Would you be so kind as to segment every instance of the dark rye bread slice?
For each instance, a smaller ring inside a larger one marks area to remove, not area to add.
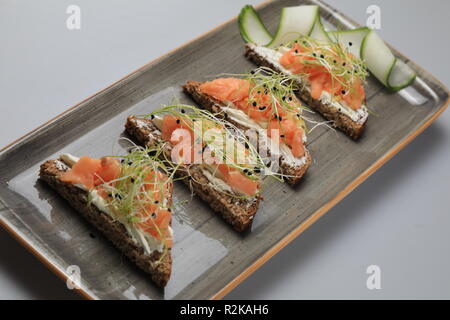
[[[335,109],[323,103],[319,100],[312,98],[309,92],[299,81],[297,87],[299,97],[310,107],[318,112],[326,119],[332,121],[333,126],[337,128],[355,140],[359,138],[364,130],[367,120],[363,123],[358,123],[352,120],[351,118]],[[245,46],[245,57],[253,62],[258,66],[270,68],[276,72],[281,73],[283,72],[276,66],[262,56],[257,53],[248,45]]]
[[[236,231],[241,232],[249,228],[257,211],[262,198],[259,195],[253,198],[247,199],[240,198],[219,192],[209,184],[209,180],[203,173],[198,163],[188,165],[180,166],[176,173],[177,178],[183,178],[182,181],[196,194],[210,206],[213,210],[221,215],[224,220],[230,224]],[[161,133],[151,120],[129,116],[125,125],[126,131],[138,144],[150,147],[163,143]],[[170,159],[171,145],[168,143],[163,144],[165,159]]]
[[[164,288],[168,282],[171,274],[172,266],[171,249],[166,253],[160,262],[162,253],[155,251],[150,255],[146,255],[143,248],[135,244],[128,234],[122,223],[115,221],[107,214],[101,211],[95,206],[88,203],[88,193],[70,183],[61,181],[61,175],[69,168],[58,161],[60,160],[49,160],[41,165],[39,177],[47,183],[69,202],[70,205],[74,208],[90,223],[94,226],[126,256],[144,271],[150,275],[152,280],[160,287]]]
[[[184,92],[188,94],[204,109],[210,112],[217,114],[218,117],[222,116],[223,119],[226,114],[220,111],[224,104],[220,101],[209,95],[205,94],[198,89],[202,82],[192,81],[188,81],[183,87]],[[291,185],[296,185],[301,179],[309,167],[312,161],[309,151],[305,147],[306,157],[306,164],[299,166],[293,166],[280,158],[280,170],[282,174],[286,175],[285,180]],[[245,132],[249,128],[233,120],[227,116],[226,120],[237,128]]]

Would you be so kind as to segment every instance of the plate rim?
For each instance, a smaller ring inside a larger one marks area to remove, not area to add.
[[[387,153],[379,159],[345,187],[336,196],[313,213],[309,217],[293,230],[275,244],[260,257],[216,293],[209,298],[211,300],[217,300],[221,299],[235,288],[302,233],[318,220],[391,159],[411,142],[437,119],[440,117],[450,104],[450,96],[446,100],[432,116],[415,131],[410,133],[407,137],[401,140]],[[198,35],[190,40],[179,45],[164,54],[153,59],[110,84],[104,88],[96,92],[45,122],[4,146],[0,150],[0,155],[6,152],[11,148],[18,144],[22,143],[29,137],[58,119],[62,118],[81,105],[100,95],[116,85],[123,82],[166,57],[180,50],[199,39],[236,20],[238,17],[234,16],[211,29]],[[21,235],[2,217],[0,217],[0,226],[6,231],[51,271],[63,281],[66,282],[70,279],[64,272],[37,248],[30,243],[26,238]],[[399,54],[406,59],[422,72],[426,72],[429,78],[430,78],[449,95],[450,93],[447,87],[431,73],[423,68],[408,57],[387,43],[389,47],[393,49]],[[325,2],[320,0],[308,0],[337,13],[354,24],[360,25],[353,20],[337,10]],[[72,289],[86,300],[98,300],[95,294],[88,292],[87,288],[79,287]],[[253,7],[259,9],[269,4],[281,0],[264,0]]]
[[[420,127],[409,135],[404,139],[398,142],[396,146],[385,155],[377,160],[374,164],[369,167],[355,179],[350,183],[332,199],[312,214],[302,223],[279,241],[229,283],[222,289],[212,297],[213,300],[217,299],[221,299],[258,269],[266,262],[287,245],[296,238],[341,201],[362,183],[378,170],[394,156],[404,148],[435,121],[447,108],[450,102],[449,97],[442,107]]]
[[[199,39],[236,20],[239,17],[235,16],[214,27],[179,45],[160,56],[151,60],[120,78],[104,88],[90,95],[84,99],[48,120],[9,143],[0,148],[0,155],[4,154],[11,148],[23,142],[41,129],[43,129],[55,121],[62,118],[75,109],[118,84],[125,81],[147,68],[168,56],[180,50]],[[55,264],[35,247],[24,237],[18,232],[0,215],[0,227],[6,231],[20,244],[59,278],[66,283],[69,279],[66,273],[62,272],[56,264]],[[99,298],[89,292],[84,288],[81,287],[72,289],[86,300],[96,300]],[[264,0],[253,7],[258,9],[276,0]],[[222,288],[218,293],[223,292]],[[214,299],[213,295],[210,299]],[[8,208],[6,210],[12,210]]]

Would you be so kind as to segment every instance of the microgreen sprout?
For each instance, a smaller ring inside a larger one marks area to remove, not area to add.
[[[165,106],[151,113],[144,115],[144,117],[156,121],[161,121],[165,115],[171,115],[176,117],[180,122],[179,124],[189,128],[194,134],[194,141],[201,143],[203,155],[206,150],[216,159],[220,159],[221,163],[225,163],[230,168],[238,170],[248,178],[254,181],[261,181],[261,175],[271,176],[278,180],[283,178],[281,174],[268,168],[266,164],[270,159],[261,157],[256,148],[249,140],[243,132],[223,118],[223,114],[217,113],[211,113],[193,106],[182,104],[175,104],[173,105]],[[221,174],[215,164],[200,162],[202,163],[184,164],[184,170],[188,176],[187,178],[194,182],[199,183],[189,169],[193,165],[199,165],[210,172],[212,176],[220,178]],[[250,197],[235,192],[231,193],[212,182],[211,184],[216,190],[229,195],[235,198],[244,199]],[[209,139],[207,132],[210,128],[219,132],[220,139]],[[167,154],[162,155],[167,161]],[[256,197],[250,196],[251,200]],[[172,165],[175,165],[172,160]],[[244,161],[238,161],[244,159]]]
[[[147,236],[157,239],[163,246],[163,251],[159,260],[161,261],[167,253],[170,246],[168,242],[172,241],[169,229],[170,215],[172,208],[172,180],[174,173],[160,159],[161,149],[149,148],[134,146],[127,155],[121,156],[112,156],[120,162],[121,173],[119,177],[111,181],[102,184],[96,187],[106,200],[109,210],[114,213],[114,218],[125,224],[141,231]]]
[[[235,74],[223,73],[218,76],[230,76],[245,79],[250,82],[249,97],[249,102],[253,108],[251,111],[264,113],[266,119],[280,119],[280,112],[293,117],[305,132],[309,132],[304,122],[304,112],[310,113],[314,113],[312,110],[302,104],[296,96],[298,75],[291,75],[276,72],[269,68],[265,67],[259,67],[251,72],[244,74]],[[269,98],[270,106],[277,106],[276,108],[270,107],[270,110],[267,110],[268,106],[261,101],[261,94]]]
[[[344,91],[348,91],[352,92],[354,89],[353,83],[358,80],[363,83],[368,75],[366,66],[362,60],[351,54],[345,46],[335,39],[336,41],[327,42],[314,39],[308,36],[300,36],[299,38],[284,45],[291,48],[298,44],[302,50],[295,51],[295,55],[296,55],[306,58],[301,60],[305,65],[318,66],[325,68],[331,76],[333,81],[335,81],[344,87]]]

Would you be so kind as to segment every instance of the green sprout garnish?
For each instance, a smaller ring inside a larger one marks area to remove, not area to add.
[[[284,45],[283,47],[293,48],[296,44],[303,48],[294,54],[307,58],[302,61],[305,65],[318,66],[325,68],[332,77],[332,81],[336,81],[338,83],[344,88],[343,90],[351,92],[354,90],[353,84],[357,79],[363,83],[368,75],[367,68],[362,60],[352,55],[345,46],[338,42],[340,41],[327,42],[316,40],[308,36],[300,36],[299,38]]]
[[[202,146],[201,151],[203,156],[207,150],[210,155],[226,164],[231,168],[238,170],[248,178],[254,181],[261,181],[261,174],[273,177],[281,182],[284,176],[277,172],[271,170],[271,166],[267,164],[271,159],[261,157],[254,145],[248,139],[243,132],[221,117],[219,113],[211,113],[193,106],[182,104],[173,104],[142,116],[156,121],[157,117],[161,117],[167,115],[175,116],[183,126],[188,127],[194,134],[195,142]],[[214,188],[218,191],[239,199],[254,198],[254,196],[250,196],[233,193],[229,193],[219,188]],[[211,129],[216,129],[218,134],[209,140],[209,134],[204,134]],[[162,154],[167,163],[171,163],[178,168],[180,164],[175,164],[167,158],[167,154]],[[190,173],[188,168],[186,173],[191,180],[195,179]],[[213,176],[217,174],[217,168],[211,172]],[[205,166],[203,162],[198,165]],[[188,167],[192,164],[185,164]]]
[[[268,106],[259,102],[258,97],[262,94],[269,97],[271,107],[267,117],[268,120],[277,119],[280,121],[280,111],[295,119],[299,126],[307,133],[309,132],[305,122],[310,120],[304,116],[304,112],[311,113],[315,112],[302,104],[295,94],[297,89],[297,76],[275,72],[271,69],[266,67],[260,67],[247,74],[235,74],[223,73],[218,76],[228,76],[245,79],[250,82],[250,87],[248,95],[249,99],[248,103],[255,107],[257,111],[265,112]],[[276,108],[272,106],[277,106]]]
[[[159,261],[161,261],[167,253],[169,248],[168,227],[160,227],[156,222],[157,216],[161,210],[170,212],[172,209],[172,201],[171,196],[173,172],[160,159],[161,149],[139,147],[134,145],[126,156],[112,156],[120,161],[121,173],[117,179],[107,182],[98,186],[96,190],[101,190],[106,196],[108,207],[114,215],[115,219],[125,224],[142,230],[147,233],[145,229],[152,229],[156,234],[151,235],[163,243],[163,251]]]

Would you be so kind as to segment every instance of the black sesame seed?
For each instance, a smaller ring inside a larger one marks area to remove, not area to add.
[[[131,183],[134,183],[136,181],[134,180],[136,179],[132,178],[130,179]]]
[[[283,95],[282,100],[285,101],[286,99],[285,95],[284,97]]]
[[[295,53],[298,54],[298,50],[296,48]]]
[[[119,199],[119,200],[123,198],[122,197],[120,194],[115,194],[115,197]]]
[[[157,200],[153,203],[158,204],[160,202]]]
[[[282,121],[282,117],[280,116],[277,118],[281,121]]]
[[[128,165],[132,165],[133,163],[134,162],[130,161],[129,160]]]
[[[245,143],[245,148],[248,149],[249,149],[249,145],[246,141]]]
[[[352,46],[354,44],[351,42],[349,42],[349,46]]]
[[[266,109],[266,106],[262,106],[258,108],[260,109],[259,110],[263,111],[264,110]]]
[[[177,124],[180,124],[180,120],[178,118],[176,121]]]
[[[347,91],[343,90],[341,92],[344,96],[346,92]]]
[[[346,62],[342,62],[344,63],[341,65],[346,66]]]
[[[282,138],[286,137],[285,136],[284,134],[279,136]]]
[[[157,216],[155,212],[154,211],[151,215],[152,218],[156,218]]]
[[[321,53],[320,58],[324,59],[324,55],[322,54]]]
[[[166,210],[169,212],[173,211],[169,208]]]
[[[317,56],[316,53],[311,54],[314,56],[312,57],[316,57]]]
[[[255,168],[254,171],[256,173],[260,173],[261,171],[261,169],[257,168]]]
[[[289,97],[289,101],[293,101],[293,98],[291,97]]]
[[[109,193],[108,196],[110,198],[112,198],[113,194],[112,196],[112,193]]]
[[[255,70],[254,72],[253,70],[249,73],[254,74],[255,74]]]
[[[255,101],[251,104],[255,107],[257,106],[257,102]]]
[[[262,92],[259,90],[256,92],[259,94]]]
[[[153,116],[152,114],[150,118],[153,120],[155,118],[154,114]]]
[[[183,113],[184,115],[185,111],[184,109],[183,109],[181,109],[181,113]]]
[[[333,60],[333,63],[336,64],[338,62],[335,60]]]
[[[121,163],[122,164],[126,161],[123,159],[120,161]]]

